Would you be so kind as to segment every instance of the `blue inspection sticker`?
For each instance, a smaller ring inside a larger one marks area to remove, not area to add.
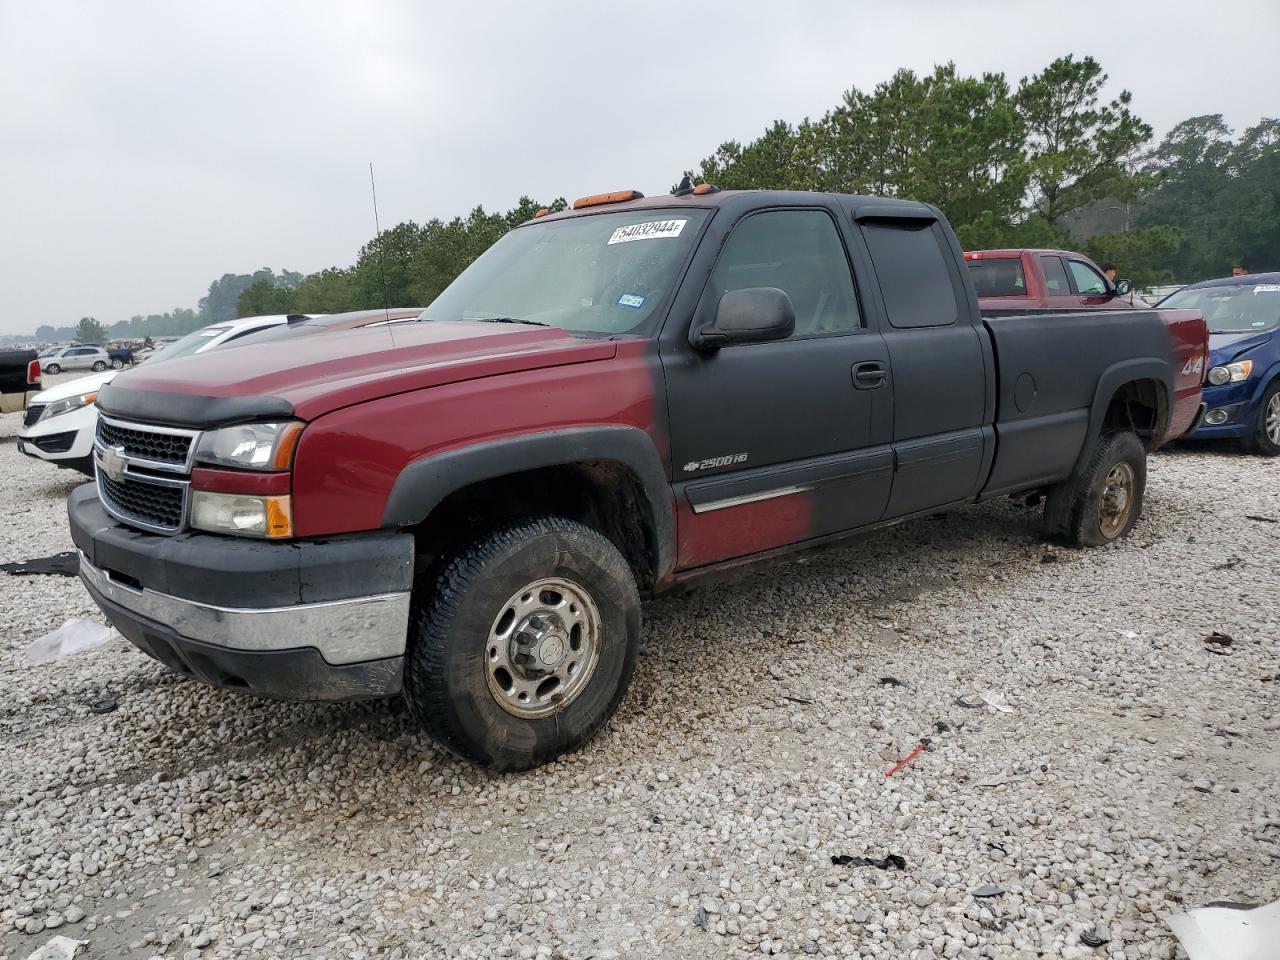
[[[635,309],[641,308],[645,302],[646,297],[634,294],[623,294],[617,301],[618,305]]]

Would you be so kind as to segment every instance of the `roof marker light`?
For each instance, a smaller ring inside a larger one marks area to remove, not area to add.
[[[580,209],[586,207],[603,204],[624,202],[643,198],[643,194],[635,190],[624,190],[578,198],[573,204],[573,209]]]

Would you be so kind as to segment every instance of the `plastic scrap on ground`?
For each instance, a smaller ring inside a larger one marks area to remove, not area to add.
[[[79,570],[77,553],[68,551],[48,557],[24,561],[0,564],[0,571],[12,575],[53,575],[76,576]]]
[[[83,946],[88,946],[89,940],[77,940],[61,935],[54,937],[29,955],[25,960],[72,960]]]
[[[59,659],[103,645],[116,635],[112,628],[90,621],[72,618],[64,622],[62,626],[27,645],[21,652],[29,664],[36,665]]]
[[[896,869],[905,871],[906,861],[902,856],[894,853],[890,853],[882,858],[878,858],[855,856],[844,854],[831,856],[832,864],[838,866],[870,866],[883,870]]]
[[[1234,643],[1234,638],[1230,635],[1215,630],[1203,637],[1205,651],[1217,655],[1229,655],[1229,649]]]
[[[1190,960],[1275,960],[1280,939],[1280,900],[1262,906],[1226,903],[1219,903],[1167,917],[1166,922],[1185,950]]]
[[[1013,711],[1013,707],[1008,704],[1003,695],[996,691],[990,690],[980,692],[979,697],[989,706],[999,712],[1009,713]]]
[[[886,778],[893,776],[896,773],[921,754],[925,752],[930,748],[931,742],[930,738],[921,738],[917,746],[904,758],[896,762],[892,768],[885,773]]]

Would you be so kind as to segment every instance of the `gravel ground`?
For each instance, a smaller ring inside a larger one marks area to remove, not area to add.
[[[1004,501],[903,525],[840,549],[760,567],[736,580],[649,605],[636,681],[618,717],[586,751],[527,775],[493,776],[445,757],[418,733],[399,702],[335,706],[265,702],[207,689],[171,674],[122,641],[45,666],[26,667],[19,649],[69,617],[101,618],[76,579],[0,576],[0,957],[23,958],[55,933],[90,941],[82,957],[546,958],[797,956],[913,958],[1180,957],[1163,916],[1216,900],[1267,902],[1280,897],[1280,612],[1276,542],[1280,520],[1279,464],[1225,450],[1192,447],[1153,458],[1146,517],[1123,545],[1083,553],[1046,546],[1036,535],[1038,512]],[[12,444],[19,418],[0,417],[0,562],[70,549],[62,504],[76,478],[20,458]],[[961,706],[988,689],[1006,697],[1011,712]],[[120,701],[116,712],[95,716],[86,707],[106,688]],[[831,859],[900,855],[900,870]],[[927,735],[933,744],[890,778],[884,774]],[[1208,648],[1202,637],[1214,629],[1233,636],[1231,646]]]

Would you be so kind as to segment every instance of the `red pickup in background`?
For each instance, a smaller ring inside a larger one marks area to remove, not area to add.
[[[1133,292],[1128,280],[1110,281],[1095,263],[1080,253],[1062,250],[1010,248],[964,252],[964,259],[977,294],[979,309],[983,316],[1007,316],[1049,312],[1142,309],[1151,306]],[[1209,330],[1197,311],[1157,310],[1169,333],[1177,362],[1171,438],[1189,432],[1197,424],[1201,391],[1208,370]]]

